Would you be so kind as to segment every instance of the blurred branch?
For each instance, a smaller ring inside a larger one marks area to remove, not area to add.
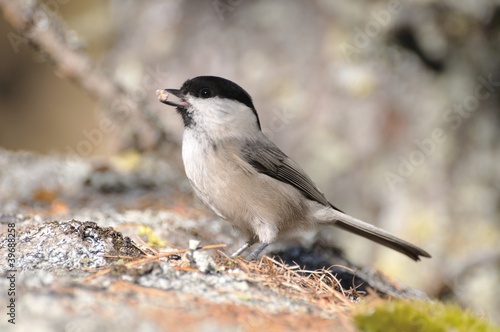
[[[454,280],[460,280],[468,274],[472,273],[482,266],[493,266],[500,265],[500,251],[496,250],[491,252],[478,253],[466,261],[461,264],[458,268],[451,272],[447,279]]]
[[[442,282],[436,289],[435,293],[437,298],[442,299],[456,298],[455,294],[457,293],[455,288],[457,284],[469,275],[474,275],[480,267],[489,266],[500,266],[500,251],[494,250],[496,251],[479,253],[475,255],[459,265],[457,268],[448,273],[445,277],[441,278]]]
[[[156,132],[156,145],[165,140],[168,135],[162,127],[157,115],[146,106],[144,100],[137,101],[129,97],[122,85],[114,81],[100,69],[94,63],[87,53],[83,51],[80,43],[75,33],[67,28],[62,20],[43,4],[36,0],[0,0],[0,8],[6,21],[12,25],[21,35],[9,36],[11,43],[15,42],[18,45],[13,44],[15,50],[20,43],[28,43],[38,51],[42,53],[55,68],[57,75],[72,81],[88,93],[97,98],[105,105],[107,113],[112,113],[114,108],[123,107],[124,102],[130,114],[126,117],[109,116],[113,121],[120,120],[132,121],[137,118],[145,120]],[[122,106],[117,106],[118,101],[122,102]],[[135,128],[134,139],[138,133]]]

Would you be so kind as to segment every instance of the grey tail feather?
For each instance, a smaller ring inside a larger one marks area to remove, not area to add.
[[[337,219],[334,225],[342,229],[366,238],[404,254],[416,261],[420,261],[420,256],[429,258],[432,256],[424,250],[418,247],[374,226],[356,219],[355,222],[351,222]],[[349,216],[348,217],[355,219]]]

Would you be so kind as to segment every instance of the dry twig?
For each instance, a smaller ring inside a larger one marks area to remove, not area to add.
[[[312,271],[302,269],[298,266],[289,266],[277,260],[264,255],[261,260],[256,262],[239,259],[232,259],[220,252],[219,264],[236,266],[245,272],[247,280],[267,287],[276,292],[281,293],[291,298],[302,299],[314,304],[320,305],[324,310],[332,312],[338,312],[340,308],[348,310],[353,304],[349,297],[353,295],[351,291],[344,290],[333,274],[327,269]]]
[[[10,33],[8,37],[15,49],[21,44],[29,43],[34,49],[42,53],[55,68],[56,73],[61,77],[71,80],[85,91],[105,105],[108,117],[113,121],[121,121],[121,123],[135,123],[135,127],[138,127],[136,120],[146,122],[156,133],[156,145],[169,137],[168,133],[162,128],[158,117],[146,104],[144,99],[138,100],[130,97],[121,84],[114,81],[100,69],[82,48],[74,31],[69,30],[59,16],[52,12],[48,7],[36,0],[0,0],[0,8],[6,21],[21,34]],[[139,130],[135,130],[134,134],[139,136]]]
[[[190,250],[191,249],[179,249],[173,250],[168,252],[158,253],[154,255],[143,257],[145,258],[139,258],[130,262],[123,264],[124,268],[130,268],[142,264],[149,262],[155,261],[162,258],[173,256],[177,255],[182,254]],[[109,267],[111,268],[106,268],[96,273],[85,278],[85,282],[107,274],[113,271],[113,267]],[[223,248],[227,245],[224,244],[216,244],[214,245],[209,245],[198,248],[202,250],[215,249]],[[104,256],[110,258],[125,259],[129,259],[129,256]]]

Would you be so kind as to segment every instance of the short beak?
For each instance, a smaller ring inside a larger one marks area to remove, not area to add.
[[[185,108],[189,105],[184,98],[184,96],[181,91],[182,90],[174,89],[160,89],[156,91],[158,97],[160,101],[161,102],[168,105],[176,107]],[[170,101],[168,99],[170,94],[171,94],[180,99],[180,102],[176,102]]]

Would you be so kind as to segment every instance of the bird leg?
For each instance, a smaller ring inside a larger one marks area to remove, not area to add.
[[[245,251],[254,244],[252,243],[254,242],[249,241],[247,242],[235,252],[229,257],[233,258],[236,257],[243,253]]]
[[[245,258],[248,260],[253,260],[257,259],[257,258],[262,251],[268,246],[268,243],[263,242],[261,243],[260,243],[254,251]]]

